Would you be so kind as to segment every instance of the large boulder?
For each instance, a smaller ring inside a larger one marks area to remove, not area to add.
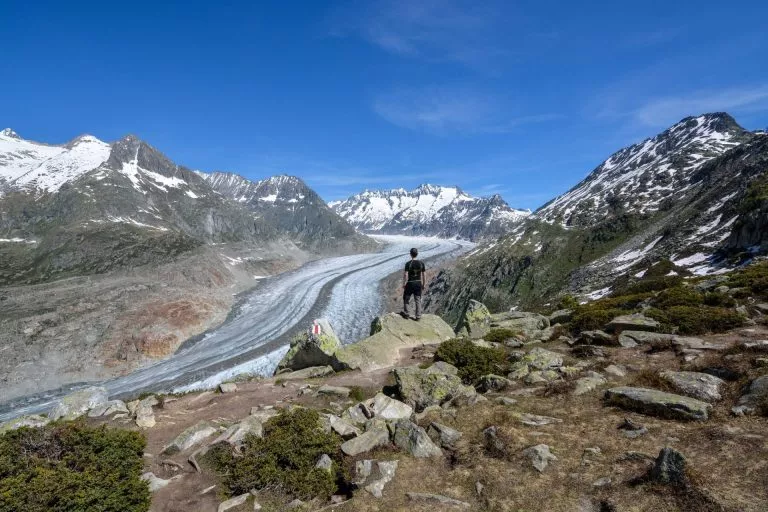
[[[108,401],[108,391],[103,387],[88,387],[65,396],[57,402],[49,412],[48,417],[53,421],[60,419],[68,420],[72,420],[85,414],[90,410],[103,404]]]
[[[507,328],[519,333],[526,338],[536,340],[542,340],[551,336],[550,323],[549,318],[537,313],[527,312],[518,312],[514,311],[492,315],[491,327]]]
[[[675,336],[671,334],[658,333],[649,331],[633,330],[626,329],[621,332],[620,337],[628,338],[638,344],[654,344],[667,342],[671,342]]]
[[[472,396],[477,393],[472,386],[465,386],[457,375],[445,373],[432,367],[425,369],[414,367],[395,368],[394,373],[397,391],[400,397],[409,405],[419,412],[432,405],[441,405],[461,396]]]
[[[606,325],[605,330],[609,332],[622,332],[626,330],[637,331],[649,331],[653,332],[658,331],[660,325],[659,322],[640,313],[618,316],[612,320]]]
[[[300,333],[293,339],[289,350],[278,365],[277,371],[288,369],[294,371],[317,366],[334,366],[335,360],[333,356],[337,350],[341,347],[341,343],[327,319],[318,319],[317,321],[321,328],[321,334],[316,337],[310,337],[308,333]]]
[[[392,313],[378,318],[374,323],[374,334],[360,342],[344,346],[335,353],[333,367],[339,369],[359,369],[363,371],[369,371],[394,366],[400,358],[400,350],[420,346],[426,344],[438,344],[455,336],[453,329],[437,315],[424,314],[418,322],[403,318],[399,315]]]
[[[678,420],[707,420],[712,406],[709,404],[696,399],[652,389],[629,387],[617,387],[606,390],[605,395],[605,400],[608,405],[612,405],[649,415]]]
[[[461,438],[463,434],[457,430],[437,422],[432,422],[427,430],[427,433],[434,442],[446,449],[451,450],[455,449],[458,442]]]
[[[186,429],[180,434],[168,445],[163,449],[162,454],[171,455],[188,449],[196,445],[216,433],[217,429],[205,421],[201,421],[196,424]]]
[[[722,390],[726,383],[721,379],[715,376],[704,373],[684,371],[665,371],[660,373],[660,377],[674,388],[678,392],[684,395],[708,402],[718,401],[722,399]]]
[[[257,416],[248,416],[238,423],[230,427],[215,440],[210,444],[215,444],[219,442],[226,442],[234,446],[238,446],[244,443],[245,437],[249,434],[259,437],[263,437],[263,421]]]
[[[558,460],[557,457],[550,452],[550,447],[544,443],[526,448],[522,453],[524,456],[530,459],[533,466],[539,473],[543,472],[547,467],[550,461]]]
[[[332,366],[317,366],[315,367],[310,367],[295,371],[288,371],[278,374],[277,378],[284,381],[291,380],[302,380],[327,376],[334,373]]]
[[[768,406],[768,374],[754,379],[749,386],[745,394],[741,396],[736,406],[733,408],[733,412],[738,415],[764,413],[764,409]]]
[[[463,311],[456,328],[457,335],[475,338],[481,338],[487,334],[491,326],[491,316],[490,312],[486,306],[480,302],[475,300],[470,300]]]

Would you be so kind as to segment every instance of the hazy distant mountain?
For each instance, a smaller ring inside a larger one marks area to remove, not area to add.
[[[531,211],[513,209],[498,195],[486,198],[478,198],[470,196],[457,187],[446,187],[425,184],[411,191],[403,189],[366,191],[344,200],[331,203],[332,209],[363,232],[411,235],[430,235],[444,237],[459,237],[475,240],[488,236],[496,236],[503,233],[529,215]]]

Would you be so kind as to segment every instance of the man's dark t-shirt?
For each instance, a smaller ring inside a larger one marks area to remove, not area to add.
[[[405,270],[408,274],[408,282],[421,282],[422,277],[422,273],[426,270],[424,263],[419,260],[412,260],[407,262],[405,266]]]

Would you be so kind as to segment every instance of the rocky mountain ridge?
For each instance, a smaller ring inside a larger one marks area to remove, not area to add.
[[[458,237],[474,240],[500,235],[529,215],[530,211],[513,209],[498,195],[482,198],[473,197],[457,187],[447,187],[425,184],[411,191],[403,189],[381,190],[366,190],[345,200],[331,203],[332,209],[361,231],[373,233],[411,235],[427,235],[443,237]]]
[[[112,269],[168,261],[196,247],[213,244],[241,244],[245,246],[283,239],[304,245],[308,251],[339,252],[373,248],[374,244],[337,216],[304,183],[296,184],[303,191],[290,206],[281,201],[263,201],[259,204],[239,202],[216,190],[204,175],[174,163],[156,149],[134,136],[127,136],[109,145],[89,135],[81,136],[64,145],[54,146],[24,140],[9,128],[0,134],[0,253],[3,263],[0,267],[0,284],[38,282],[69,276],[104,272]],[[271,181],[266,180],[253,186],[269,188]]]
[[[607,295],[620,283],[640,278],[649,266],[662,260],[669,260],[682,272],[704,275],[718,273],[768,251],[768,235],[757,228],[766,222],[766,172],[768,168],[768,138],[761,132],[747,132],[727,114],[715,113],[685,119],[655,137],[615,153],[572,190],[551,201],[499,239],[483,244],[462,259],[453,270],[442,273],[434,284],[428,301],[431,308],[455,319],[470,299],[483,300],[496,310],[543,303],[565,293],[585,298]]]

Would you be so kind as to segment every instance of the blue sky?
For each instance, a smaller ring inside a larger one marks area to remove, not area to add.
[[[58,144],[86,132],[108,141],[133,132],[181,164],[201,170],[230,170],[254,179],[280,173],[300,175],[327,200],[339,199],[366,188],[414,187],[422,182],[457,185],[478,196],[500,192],[512,206],[534,208],[570,188],[615,150],[654,134],[687,115],[726,109],[749,130],[768,127],[768,2],[747,0],[730,5],[723,1],[626,2],[409,1],[137,2],[3,2],[0,13],[0,125],[12,127],[23,137]]]

